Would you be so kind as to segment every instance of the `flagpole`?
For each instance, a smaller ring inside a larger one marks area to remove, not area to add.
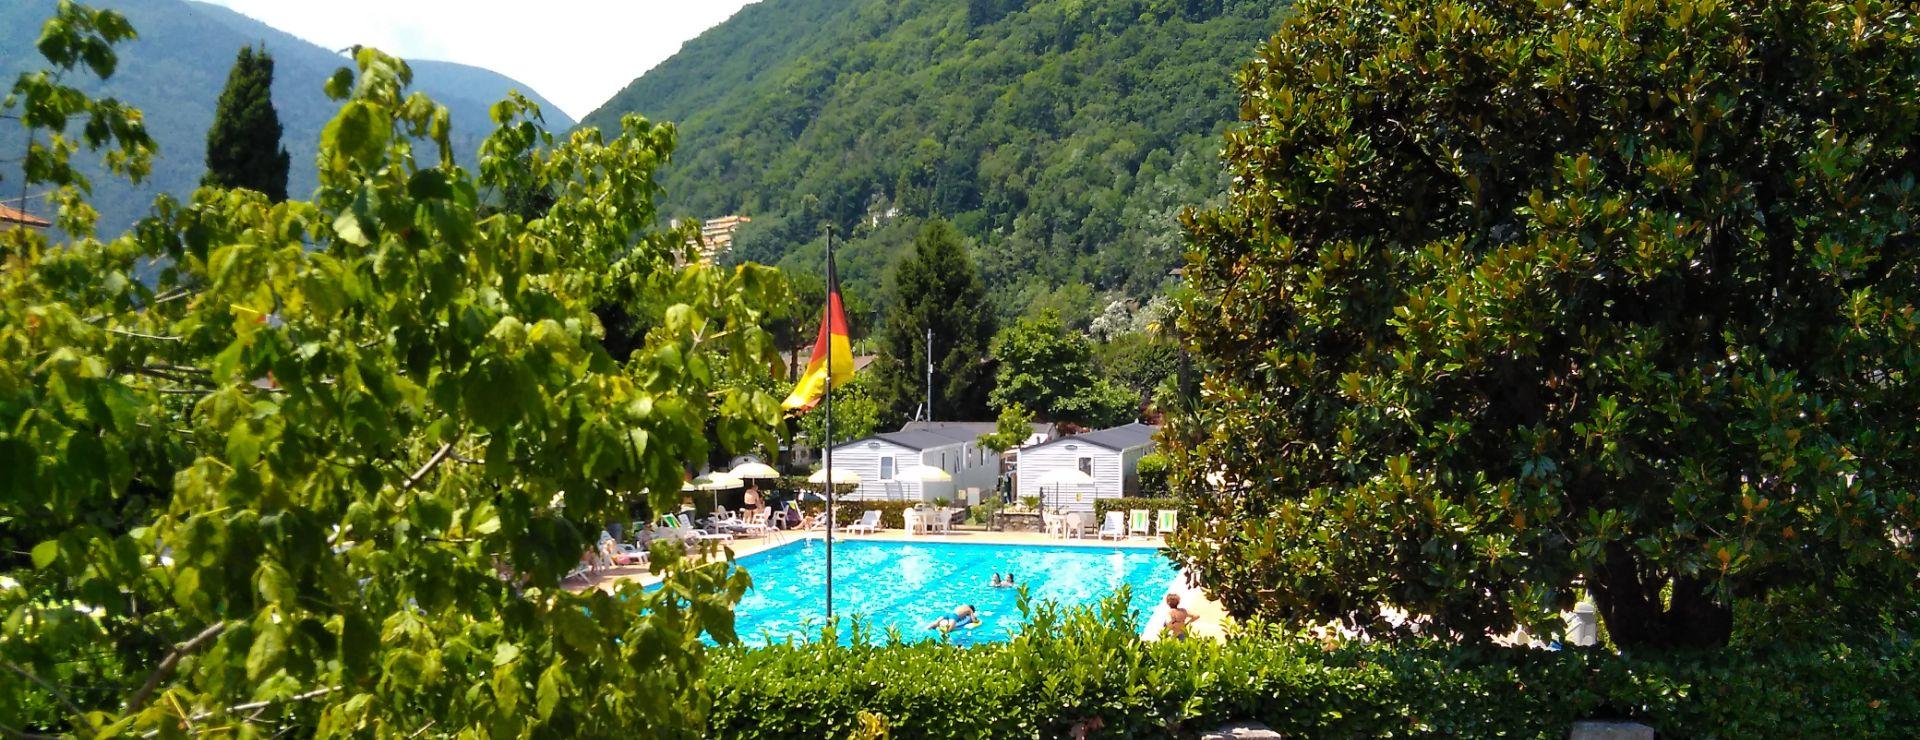
[[[933,406],[933,375],[934,369],[932,353],[933,349],[933,328],[930,320],[926,333],[926,364],[925,371],[926,375],[925,416],[926,421],[931,422],[935,421]]]
[[[833,349],[831,333],[832,307],[834,285],[832,269],[833,227],[828,225],[826,231],[826,250],[828,270],[826,310],[822,312],[823,336],[827,337],[827,347],[825,364],[825,432],[824,463],[827,517],[826,544],[826,617],[829,627],[833,621],[833,537],[835,526],[835,495],[836,481],[833,474],[832,452],[833,442],[832,394],[833,388]]]

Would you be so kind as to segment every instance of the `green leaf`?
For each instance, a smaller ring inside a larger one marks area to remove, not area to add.
[[[511,663],[519,658],[521,651],[519,647],[511,643],[504,642],[497,645],[493,661],[494,667],[500,667]]]
[[[332,153],[332,168],[342,170],[352,161],[365,166],[370,166],[382,156],[390,133],[392,124],[381,107],[363,100],[348,101],[322,131],[321,151]]]
[[[367,246],[371,243],[361,226],[358,216],[351,210],[345,210],[340,213],[332,223],[333,230],[340,239],[356,246]]]
[[[254,631],[253,640],[248,652],[245,663],[246,674],[249,680],[257,682],[282,666],[286,653],[285,636],[280,626],[267,620],[261,620]]]
[[[261,439],[248,424],[240,423],[229,428],[225,453],[228,463],[235,468],[244,468],[252,466],[260,458]]]
[[[536,702],[536,716],[543,720],[550,718],[554,709],[561,700],[561,687],[565,679],[561,671],[565,662],[557,660],[543,672],[538,683]]]
[[[49,540],[34,546],[31,551],[31,559],[36,569],[44,569],[50,566],[57,558],[59,554],[60,548],[58,541]]]

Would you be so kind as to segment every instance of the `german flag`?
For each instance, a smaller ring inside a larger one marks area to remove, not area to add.
[[[787,411],[805,411],[811,409],[820,402],[829,386],[837,388],[849,382],[854,374],[854,365],[847,322],[833,259],[829,253],[827,265],[828,300],[824,313],[817,341],[808,364],[783,406]],[[828,373],[828,357],[831,357],[831,379]]]

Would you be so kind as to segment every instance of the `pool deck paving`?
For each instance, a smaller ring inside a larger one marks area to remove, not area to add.
[[[1083,538],[1064,539],[1037,532],[1008,532],[973,529],[958,529],[948,534],[910,534],[901,530],[881,530],[872,534],[835,533],[835,541],[938,542],[1045,546],[1116,547],[1154,549],[1164,546],[1160,537],[1136,537],[1123,540]],[[1169,592],[1180,594],[1182,604],[1196,619],[1189,629],[1193,636],[1219,639],[1225,637],[1228,618],[1218,603],[1206,598],[1203,591],[1182,574],[1170,586]],[[596,588],[611,592],[629,581],[648,587],[661,579],[645,565],[616,566],[586,579],[569,582],[566,587],[573,592]],[[823,539],[825,532],[813,530],[804,532],[783,532],[777,535],[737,539],[719,544],[731,550],[734,558],[741,558],[801,539]],[[1162,598],[1143,628],[1143,639],[1156,640],[1166,620],[1167,608]],[[717,548],[706,557],[720,553]]]

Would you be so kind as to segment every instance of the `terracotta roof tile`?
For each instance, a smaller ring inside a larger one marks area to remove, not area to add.
[[[42,228],[50,226],[51,222],[45,219],[37,217],[6,205],[0,205],[0,223],[20,224],[25,226]]]

